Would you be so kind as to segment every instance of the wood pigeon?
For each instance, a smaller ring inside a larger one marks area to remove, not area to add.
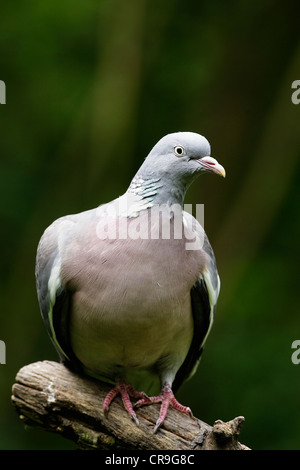
[[[183,209],[184,196],[190,184],[203,172],[210,172],[225,176],[225,170],[210,154],[210,143],[201,135],[191,132],[180,132],[167,135],[156,144],[142,164],[125,194],[109,203],[78,214],[61,217],[46,229],[38,245],[36,265],[37,293],[42,316],[48,332],[62,362],[77,372],[87,374],[112,384],[112,389],[105,398],[103,405],[105,416],[113,399],[120,393],[125,409],[138,424],[135,408],[148,404],[162,402],[154,433],[164,422],[169,405],[184,413],[192,415],[190,408],[182,405],[175,398],[173,392],[195,372],[212,323],[220,288],[220,283],[213,251],[201,225],[193,216]],[[138,399],[134,407],[130,398]]]

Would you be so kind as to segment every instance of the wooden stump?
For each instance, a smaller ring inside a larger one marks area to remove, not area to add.
[[[79,448],[114,450],[126,449],[131,450],[212,450],[221,449],[244,450],[248,448],[238,442],[238,437],[244,418],[238,417],[227,423],[218,420],[211,426],[196,418],[191,418],[170,408],[165,422],[157,434],[153,434],[153,428],[159,413],[159,405],[155,404],[139,408],[137,412],[140,424],[136,425],[125,410],[119,397],[115,399],[110,407],[108,417],[104,416],[102,405],[104,398],[110,389],[110,385],[85,377],[80,376],[74,373],[61,364],[55,362],[43,361],[24,366],[18,373],[12,391],[12,401],[22,421],[28,425],[41,427],[45,430],[57,433],[75,442]]]

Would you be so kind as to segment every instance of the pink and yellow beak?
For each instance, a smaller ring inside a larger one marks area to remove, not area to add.
[[[206,156],[196,161],[202,166],[204,170],[212,172],[220,175],[225,178],[226,174],[224,167],[220,164],[219,164],[217,160],[209,156]]]

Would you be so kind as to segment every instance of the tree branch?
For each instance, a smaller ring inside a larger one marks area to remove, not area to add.
[[[12,401],[22,421],[26,424],[40,427],[47,431],[55,432],[75,442],[79,448],[114,450],[118,449],[169,450],[233,449],[238,450],[249,449],[238,442],[238,437],[244,418],[238,417],[227,423],[218,420],[213,427],[195,418],[193,419],[170,408],[165,423],[156,435],[152,431],[158,415],[159,405],[155,404],[138,409],[139,426],[132,422],[124,409],[120,397],[116,398],[110,408],[108,418],[104,416],[102,405],[104,398],[111,387],[107,384],[77,375],[61,364],[55,362],[43,361],[24,366],[18,373],[12,391]]]

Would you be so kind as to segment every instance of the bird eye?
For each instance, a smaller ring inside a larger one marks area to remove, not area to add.
[[[180,157],[181,156],[184,154],[184,148],[181,146],[176,146],[175,145],[174,150],[175,155]]]

